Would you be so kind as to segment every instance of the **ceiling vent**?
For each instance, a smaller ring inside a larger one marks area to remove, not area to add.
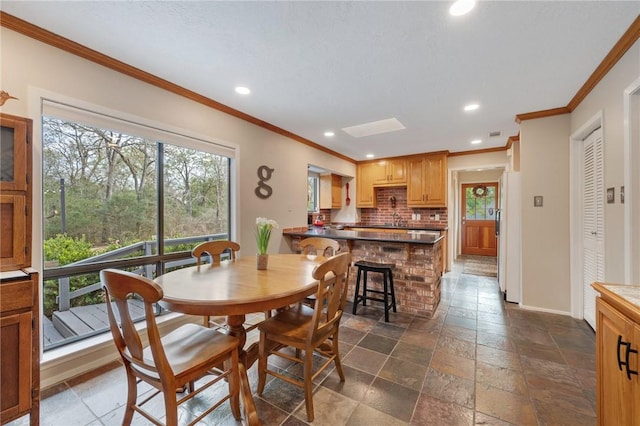
[[[489,133],[489,137],[496,137],[501,136],[501,131],[493,131]]]
[[[405,129],[404,125],[395,118],[391,118],[368,123],[342,128],[342,130],[351,136],[357,138],[379,134],[400,130]]]

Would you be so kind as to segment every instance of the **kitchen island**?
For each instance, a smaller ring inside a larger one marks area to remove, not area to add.
[[[283,234],[288,240],[291,250],[295,252],[299,251],[299,243],[302,239],[310,237],[324,237],[339,241],[343,250],[351,251],[353,261],[364,260],[385,263],[395,263],[395,269],[393,273],[397,311],[429,318],[433,316],[440,301],[440,278],[442,274],[442,243],[445,237],[437,233],[421,233],[417,232],[395,233],[316,228],[303,228],[283,229]],[[351,271],[349,277],[348,299],[353,300],[356,276],[355,271]],[[368,284],[369,288],[381,287],[381,280],[373,274],[369,276]]]

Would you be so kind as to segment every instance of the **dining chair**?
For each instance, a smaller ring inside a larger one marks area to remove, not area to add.
[[[157,326],[153,304],[163,298],[162,288],[147,278],[128,272],[114,269],[107,269],[100,272],[100,278],[108,301],[113,303],[106,303],[111,333],[125,367],[128,389],[123,425],[130,425],[135,411],[154,424],[164,425],[159,419],[142,407],[159,393],[163,394],[167,426],[178,425],[178,406],[200,394],[204,390],[219,382],[228,387],[224,394],[211,406],[188,425],[194,425],[229,399],[232,413],[237,420],[241,420],[239,400],[240,389],[238,363],[238,339],[196,324],[186,324],[161,337]],[[143,301],[148,345],[143,345],[143,337],[134,323],[129,308],[129,299],[135,295]],[[146,382],[157,390],[150,395],[145,394],[142,401],[138,402],[137,382]],[[209,375],[213,375],[203,384],[199,380]],[[209,396],[198,399],[199,403],[209,400]],[[196,390],[195,381],[199,381]]]
[[[197,246],[193,248],[191,253],[197,260],[197,266],[200,267],[205,253],[211,255],[211,267],[220,265],[222,253],[228,252],[231,260],[235,260],[236,256],[236,252],[240,250],[240,245],[235,242],[227,240],[215,240],[213,241],[206,241],[197,245]]]
[[[310,237],[300,241],[299,246],[303,254],[309,254],[320,255],[328,257],[332,256],[336,254],[340,251],[340,245],[338,241],[329,238],[321,237]]]
[[[211,262],[210,267],[219,266],[221,262],[222,254],[226,252],[230,255],[230,260],[236,260],[236,254],[240,249],[240,245],[236,242],[225,240],[215,240],[213,241],[206,241],[193,248],[191,253],[197,260],[197,266],[199,270],[203,262],[203,259],[207,253],[211,258]],[[209,315],[203,315],[203,324],[208,327],[212,326],[217,329],[225,328],[224,324],[220,322],[223,318],[212,319]]]
[[[329,238],[321,237],[310,237],[300,241],[299,245],[302,254],[315,255],[329,257],[339,253],[341,249],[341,247],[338,241]],[[306,297],[303,303],[313,307],[315,303],[315,295],[311,295]]]
[[[348,271],[352,256],[348,251],[331,257],[314,268],[312,275],[319,282],[316,294],[317,302],[313,308],[300,303],[289,309],[280,311],[258,325],[260,332],[258,373],[258,394],[263,395],[267,373],[304,389],[308,422],[314,421],[313,401],[312,396],[313,380],[334,361],[341,382],[345,380],[339,352],[339,325],[346,301],[348,282]],[[271,354],[302,365],[303,369],[302,381],[269,368],[268,359]],[[314,353],[326,359],[314,372],[313,367]],[[296,356],[284,351],[289,347],[294,348]]]

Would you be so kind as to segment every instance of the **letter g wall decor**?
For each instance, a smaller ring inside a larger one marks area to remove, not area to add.
[[[259,178],[258,185],[255,189],[256,196],[262,199],[266,199],[270,197],[273,191],[271,187],[264,182],[270,180],[273,173],[275,169],[270,168],[265,165],[261,165],[257,170],[257,174]]]

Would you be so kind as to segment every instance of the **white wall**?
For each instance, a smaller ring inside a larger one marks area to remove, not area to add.
[[[356,165],[244,121],[108,69],[2,27],[0,34],[1,68],[1,88],[20,99],[7,102],[2,108],[2,112],[31,118],[38,122],[40,107],[29,97],[35,88],[51,92],[182,129],[217,140],[228,142],[239,147],[238,166],[238,187],[237,238],[245,256],[256,253],[253,229],[256,216],[265,216],[276,220],[283,227],[301,226],[307,224],[306,197],[307,164],[311,163],[345,176],[355,176]],[[273,195],[267,200],[260,199],[253,193],[258,181],[257,170],[261,164],[276,169],[268,183],[273,189]],[[270,246],[272,251],[288,251],[288,246],[282,242],[281,232],[275,232]],[[40,251],[39,217],[34,217],[34,255]],[[340,212],[341,220],[348,221],[355,217],[355,202]],[[34,133],[35,167],[40,167],[40,135]],[[34,186],[34,211],[39,212],[39,181]],[[33,262],[36,268],[41,269],[39,263]]]

